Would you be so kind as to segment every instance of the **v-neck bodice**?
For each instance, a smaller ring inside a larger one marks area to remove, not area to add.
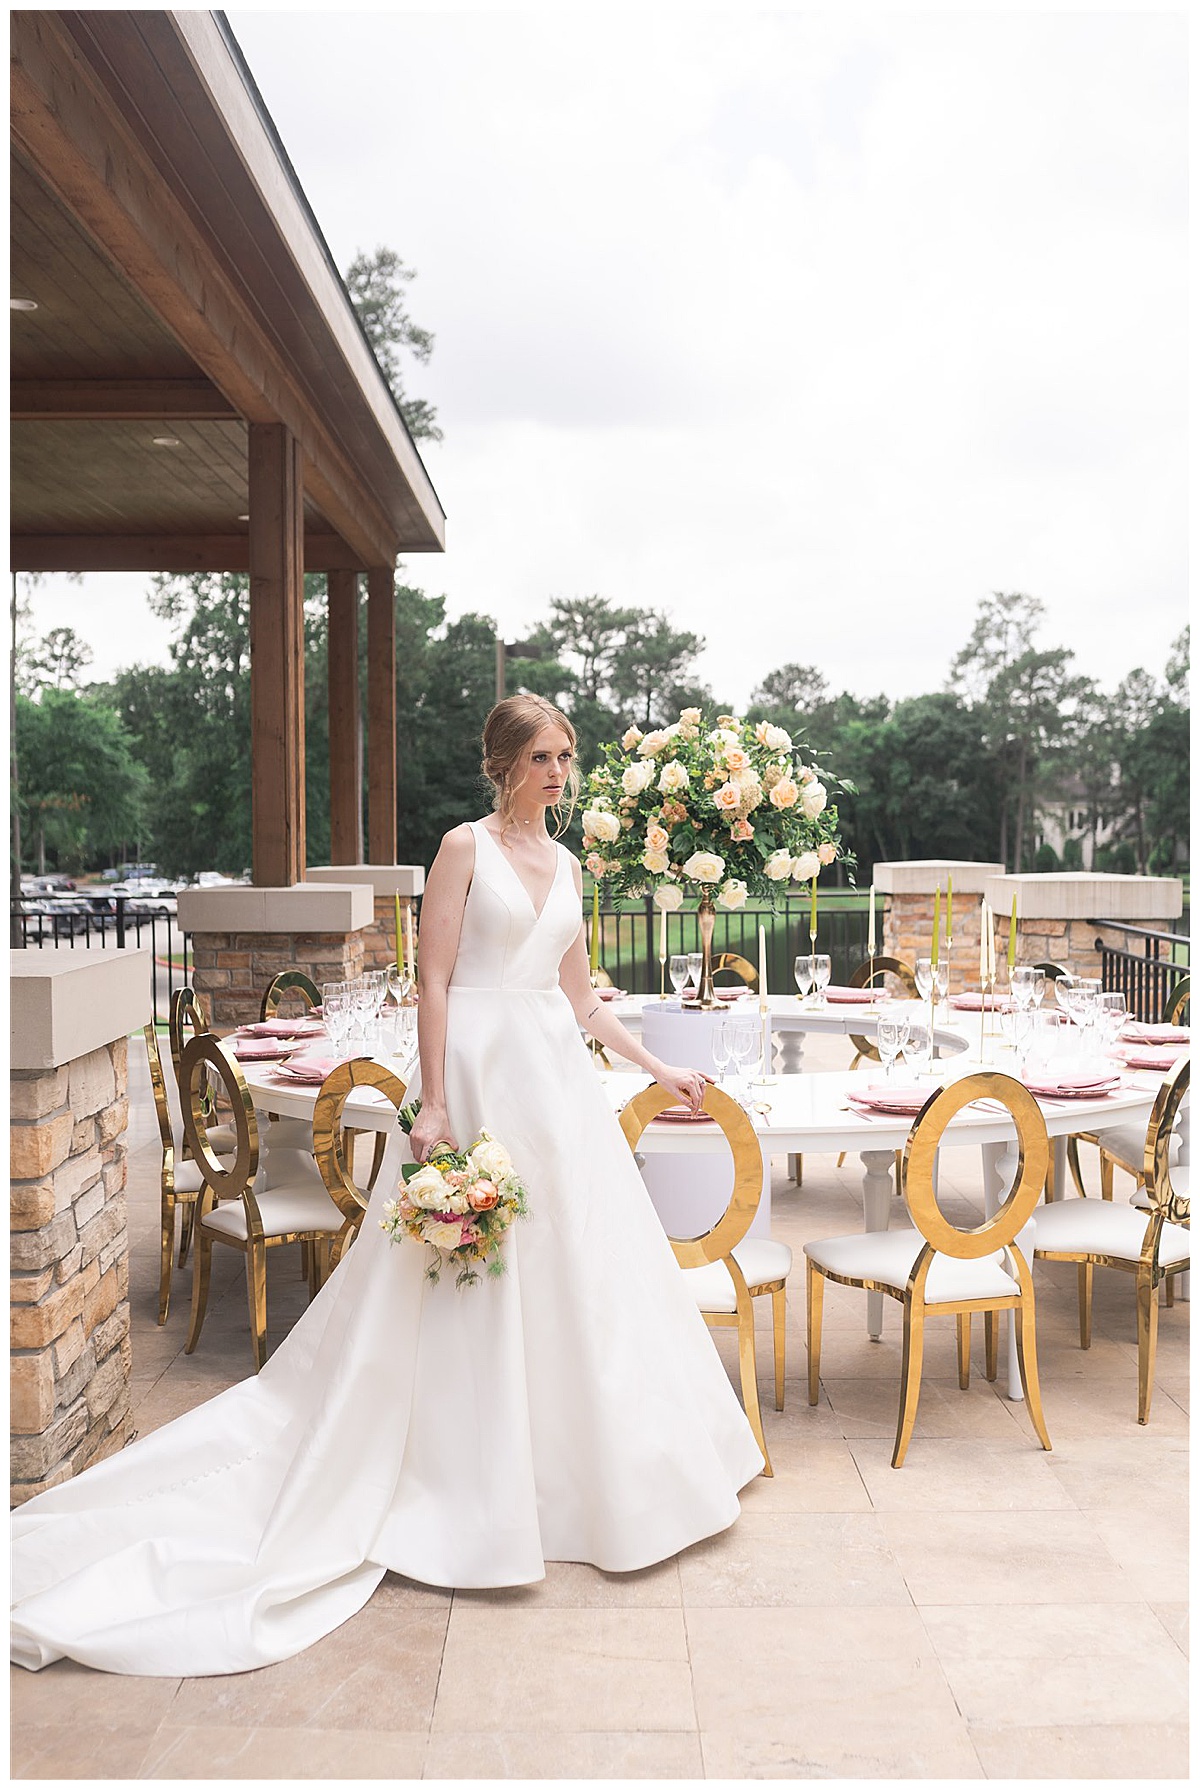
[[[526,887],[483,822],[471,822],[475,843],[475,864],[463,917],[451,988],[494,988],[557,989],[559,964],[582,924],[581,910],[569,871],[569,853],[556,844],[557,862],[551,885],[539,913]]]

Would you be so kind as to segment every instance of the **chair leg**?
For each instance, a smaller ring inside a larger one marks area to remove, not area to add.
[[[985,1354],[985,1377],[988,1382],[995,1382],[998,1374],[998,1313],[992,1310],[984,1312]]]
[[[919,1305],[914,1305],[911,1299],[906,1299],[904,1309],[901,1397],[895,1444],[891,1464],[893,1468],[901,1468],[914,1427],[919,1397],[923,1355],[924,1309]]]
[[[166,1323],[169,1306],[172,1260],[174,1252],[175,1200],[173,1196],[163,1195],[161,1202],[160,1218],[161,1224],[160,1272],[158,1311],[157,1321],[160,1326]]]
[[[1068,1167],[1076,1188],[1079,1197],[1087,1197],[1079,1155],[1079,1140],[1077,1136],[1071,1134],[1067,1140],[1066,1150]],[[1053,1152],[1050,1159],[1053,1164]]]
[[[894,1172],[894,1190],[896,1198],[901,1198],[903,1194],[903,1152],[898,1149],[895,1153]]]
[[[778,1412],[784,1410],[786,1333],[786,1287],[779,1287],[772,1292],[775,1400],[775,1406]]]
[[[972,1319],[970,1312],[961,1312],[956,1315],[959,1387],[964,1390],[969,1389],[970,1375],[970,1359]]]
[[[1080,1343],[1081,1350],[1090,1349],[1091,1333],[1093,1279],[1093,1263],[1081,1261],[1078,1265],[1078,1292]]]
[[[774,1476],[763,1430],[757,1382],[757,1372],[752,1302],[747,1299],[747,1311],[739,1312],[738,1333],[738,1351],[743,1407],[764,1460],[763,1476]]]
[[[1149,1273],[1138,1272],[1136,1285],[1138,1349],[1138,1423],[1144,1425],[1148,1420],[1152,1396],[1155,1370],[1158,1321],[1158,1303],[1155,1290]]]
[[[261,1371],[266,1359],[267,1304],[266,1297],[266,1248],[251,1244],[246,1251],[246,1276],[252,1346],[256,1372]]]
[[[803,1172],[803,1157],[799,1154],[791,1153],[788,1157],[788,1169],[789,1175],[797,1187],[802,1186]]]
[[[186,1264],[187,1258],[191,1245],[198,1199],[198,1196],[181,1205],[180,1240],[178,1266],[182,1269]]]
[[[1100,1177],[1101,1195],[1103,1199],[1111,1201],[1113,1197],[1114,1179],[1114,1158],[1101,1147],[1100,1156]]]
[[[819,1385],[824,1279],[810,1258],[807,1262],[806,1301],[806,1334],[808,1365],[808,1394],[810,1407],[819,1403]]]
[[[1017,1308],[1015,1315],[1016,1339],[1019,1372],[1031,1421],[1044,1450],[1050,1451],[1052,1447],[1046,1426],[1041,1400],[1036,1351],[1036,1328],[1032,1290]]]
[[[368,1191],[373,1191],[382,1165],[387,1143],[387,1134],[379,1131],[376,1135],[372,1165],[368,1181]]]
[[[1164,1275],[1164,1297],[1166,1306],[1170,1308],[1174,1306],[1175,1300],[1174,1279],[1171,1274]]]
[[[191,1315],[188,1339],[185,1346],[185,1353],[190,1355],[196,1347],[205,1317],[211,1272],[212,1240],[200,1225],[196,1234],[193,1264],[193,1285]]]

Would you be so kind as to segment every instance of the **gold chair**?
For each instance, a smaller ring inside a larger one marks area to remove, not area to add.
[[[306,1007],[310,1009],[321,1004],[321,992],[308,975],[300,971],[285,971],[276,975],[263,995],[260,1011],[260,1023],[275,1017],[281,998],[288,993],[299,993]]]
[[[793,1257],[789,1246],[766,1238],[745,1238],[761,1198],[764,1165],[757,1136],[745,1111],[723,1091],[708,1083],[702,1109],[718,1122],[733,1153],[734,1182],[730,1202],[719,1220],[701,1237],[669,1239],[688,1286],[708,1326],[736,1328],[743,1406],[764,1459],[764,1475],[773,1476],[762,1424],[757,1381],[753,1299],[770,1294],[772,1301],[776,1409],[783,1410],[785,1370],[786,1280]],[[677,1100],[675,1095],[653,1083],[627,1102],[619,1121],[632,1150],[648,1123]]]
[[[182,1118],[171,1111],[166,1082],[155,1026],[151,1021],[143,1030],[162,1151],[160,1175],[160,1279],[157,1323],[163,1326],[168,1316],[175,1237],[175,1218],[177,1206],[182,1212],[178,1265],[181,1269],[186,1262],[196,1204],[205,1183],[198,1163],[185,1158]]]
[[[329,1196],[308,1145],[309,1129],[306,1121],[280,1120],[272,1126],[271,1184],[255,1193],[260,1155],[259,1130],[254,1109],[241,1069],[212,1033],[201,1033],[185,1044],[181,1062],[184,1132],[205,1181],[196,1210],[191,1324],[184,1353],[194,1352],[206,1313],[213,1243],[230,1245],[244,1253],[255,1372],[265,1363],[267,1321],[266,1276],[267,1251],[283,1244],[329,1245],[341,1235],[348,1216]],[[233,1110],[237,1145],[233,1162],[222,1162],[214,1155],[204,1125],[203,1092],[210,1081],[221,1084]],[[310,1247],[309,1297],[319,1286],[318,1249]]]
[[[339,1064],[322,1083],[314,1111],[312,1126],[314,1156],[327,1192],[346,1220],[341,1230],[323,1250],[321,1281],[335,1268],[357,1233],[369,1201],[369,1193],[362,1192],[353,1180],[346,1140],[351,1134],[343,1131],[341,1123],[346,1100],[355,1087],[376,1088],[385,1094],[398,1111],[403,1107],[407,1087],[396,1075],[369,1059],[361,1058]],[[387,1134],[382,1132],[378,1135],[386,1146]],[[378,1171],[373,1169],[371,1186]]]
[[[1077,1263],[1081,1349],[1090,1348],[1093,1269],[1097,1266],[1118,1268],[1135,1276],[1138,1347],[1138,1423],[1148,1422],[1154,1380],[1158,1319],[1157,1287],[1168,1276],[1187,1271],[1190,1266],[1190,1202],[1187,1194],[1172,1187],[1170,1152],[1175,1123],[1190,1082],[1190,1056],[1185,1056],[1165,1079],[1156,1096],[1145,1138],[1142,1171],[1145,1199],[1144,1207],[1085,1197],[1062,1199],[1039,1209],[1036,1220],[1035,1258]]]
[[[1178,1025],[1183,1023],[1182,1016],[1185,1010],[1190,1008],[1190,977],[1182,977],[1175,983],[1165,1004],[1164,1023]]]
[[[168,1035],[171,1059],[180,1108],[181,1122],[183,1103],[180,1076],[183,1050],[189,1038],[212,1031],[199,997],[191,986],[184,984],[172,995],[169,1008]],[[232,1153],[236,1148],[236,1127],[217,1121],[215,1099],[210,1088],[204,1090],[204,1115],[210,1143],[217,1155]],[[184,1154],[190,1156],[190,1147],[184,1138]],[[191,1216],[189,1212],[185,1217],[189,1225]]]
[[[931,1097],[911,1127],[903,1152],[903,1193],[914,1227],[838,1237],[806,1243],[809,1403],[818,1404],[824,1280],[889,1295],[903,1305],[902,1387],[892,1466],[901,1467],[914,1427],[919,1397],[926,1317],[956,1315],[960,1388],[969,1387],[971,1316],[978,1310],[985,1314],[987,1378],[996,1378],[996,1315],[1003,1310],[1015,1311],[1018,1361],[1030,1417],[1043,1448],[1051,1449],[1042,1409],[1037,1371],[1033,1279],[1018,1239],[1044,1187],[1049,1147],[1044,1119],[1033,1096],[1016,1080],[996,1073],[978,1073],[959,1079]],[[1008,1198],[992,1217],[968,1231],[952,1224],[938,1207],[934,1179],[937,1150],[948,1123],[963,1107],[984,1096],[1003,1103],[1015,1120],[1019,1152],[1018,1173]]]
[[[730,971],[735,975],[753,992],[757,992],[759,984],[758,972],[748,960],[736,953],[727,952],[719,954],[712,962],[712,972],[714,983],[717,974],[723,971]]]

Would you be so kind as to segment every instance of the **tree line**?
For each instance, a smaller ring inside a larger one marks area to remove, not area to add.
[[[844,834],[863,884],[877,860],[944,856],[996,860],[1025,869],[1080,868],[1086,832],[1105,835],[1096,868],[1165,873],[1186,864],[1188,831],[1188,632],[1177,637],[1161,676],[1137,667],[1111,691],[1074,672],[1070,649],[1039,645],[1044,605],[1020,593],[995,593],[984,600],[940,690],[901,700],[833,691],[820,668],[796,660],[765,673],[745,710],[781,725],[858,790],[839,801]],[[25,867],[83,870],[136,857],[180,877],[208,868],[237,874],[250,863],[249,590],[245,576],[199,574],[154,579],[150,607],[175,627],[168,666],[129,666],[107,682],[88,682],[89,648],[67,629],[18,644],[15,723]],[[496,623],[482,612],[449,618],[443,601],[398,578],[395,587],[397,650],[398,847],[400,860],[428,864],[446,828],[477,814],[486,797],[479,766],[480,727],[494,697]],[[578,729],[581,769],[590,769],[600,745],[634,723],[645,729],[670,722],[684,705],[733,710],[728,693],[708,688],[695,674],[703,637],[675,627],[666,611],[634,609],[591,595],[553,601],[509,665],[508,687],[542,693],[563,708]],[[324,579],[309,577],[305,597],[307,816],[310,863],[330,861]],[[1039,813],[1066,793],[1081,823],[1060,859],[1039,837]],[[360,629],[361,687],[366,688],[366,629]]]

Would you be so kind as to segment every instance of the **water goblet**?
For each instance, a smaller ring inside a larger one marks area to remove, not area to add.
[[[1035,967],[1033,971],[1033,996],[1032,1005],[1035,1011],[1040,1008],[1044,996],[1046,979],[1045,971]]]
[[[1035,994],[1035,972],[1030,965],[1015,965],[1010,976],[1010,990],[1014,1001],[1022,1008],[1028,1008],[1033,1005]]]
[[[723,1085],[724,1078],[732,1059],[732,1040],[730,1034],[730,1021],[724,1017],[714,1027],[712,1042],[712,1052],[714,1068],[716,1072],[718,1088]]]
[[[926,1009],[922,1006],[916,1006],[902,1016],[906,1023],[906,1033],[899,1053],[916,1076],[932,1070],[932,1029]]]
[[[703,952],[690,952],[687,956],[688,979],[695,991],[699,997],[703,964]]]
[[[794,976],[799,993],[799,998],[802,1004],[806,1002],[810,994],[813,984],[813,960],[812,955],[796,955],[794,962]]]
[[[921,957],[916,960],[914,968],[914,979],[918,995],[923,1000],[929,1000],[933,986],[933,967],[930,957]]]
[[[349,1035],[353,1015],[350,1004],[350,996],[344,992],[325,993],[323,1003],[325,1029],[334,1055],[340,1057]]]
[[[356,1031],[365,1048],[374,1004],[374,996],[364,977],[360,976],[351,984],[350,1005],[353,1021],[352,1037]]]
[[[1101,1044],[1106,1051],[1111,1051],[1128,1017],[1126,997],[1122,991],[1103,991],[1098,998],[1096,1022]]]
[[[1065,972],[1063,975],[1054,979],[1054,990],[1055,1000],[1059,1008],[1066,1013],[1070,1013],[1069,997],[1074,986],[1074,978]]]
[[[760,1038],[760,1029],[756,1021],[748,1015],[729,1018],[732,1061],[740,1072],[748,1068],[758,1053]]]
[[[403,1006],[408,1000],[412,987],[411,974],[407,965],[401,966],[393,961],[384,972],[388,991],[397,1007]]]
[[[908,1018],[897,1010],[881,1013],[877,1023],[876,1042],[886,1081],[891,1079],[893,1066],[908,1037]]]
[[[831,957],[827,954],[813,954],[813,982],[818,1006],[826,1005],[825,992],[831,978]]]
[[[931,997],[935,1004],[939,1004],[947,997],[948,989],[949,963],[945,960],[940,958],[938,963],[932,967],[932,986]]]
[[[676,954],[669,957],[668,971],[672,986],[676,994],[680,994],[687,980],[688,968],[688,957],[684,954]]]

